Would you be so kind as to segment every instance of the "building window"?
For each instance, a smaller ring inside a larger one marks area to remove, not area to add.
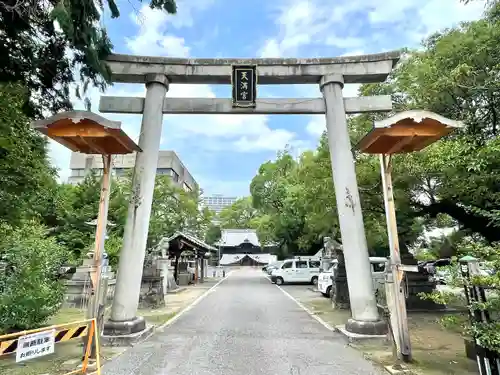
[[[179,175],[171,168],[157,168],[156,173],[158,175],[166,175],[171,176],[173,181],[178,182],[179,180]]]
[[[172,175],[172,169],[170,168],[157,168],[156,173],[158,175]]]
[[[179,180],[179,176],[175,171],[171,170],[172,172],[172,179],[176,182],[180,181]]]
[[[84,177],[85,175],[85,169],[72,169],[71,177]]]
[[[122,168],[116,168],[112,171],[114,171],[115,175],[119,177],[124,176],[127,170],[128,169]]]
[[[190,192],[188,191],[192,191],[192,189],[188,186],[190,185],[188,185],[184,182],[183,184],[183,188],[184,190]]]

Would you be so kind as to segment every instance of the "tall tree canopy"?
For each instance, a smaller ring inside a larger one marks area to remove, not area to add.
[[[104,90],[110,79],[109,69],[103,61],[111,52],[112,44],[100,22],[105,3],[113,19],[121,16],[115,0],[100,1],[86,0],[60,0],[35,1],[4,0],[0,2],[0,82],[21,82],[29,91],[31,100],[27,102],[24,111],[29,116],[41,116],[44,110],[52,112],[71,109],[72,105],[69,99],[71,84],[78,83],[76,90],[77,96],[83,95],[90,84]],[[175,0],[150,0],[150,8],[161,9],[173,15],[177,10]],[[86,104],[90,103],[87,97]]]
[[[50,165],[47,153],[46,140],[30,128],[29,119],[23,114],[22,109],[28,97],[27,90],[16,84],[0,84],[0,221],[16,224],[22,219],[36,217],[49,220],[52,213],[50,204],[53,191],[56,187],[55,176],[55,171]]]
[[[450,118],[465,122],[465,128],[457,131],[422,151],[394,157],[394,189],[401,249],[406,250],[422,242],[423,231],[445,226],[458,226],[462,237],[465,233],[478,235],[490,242],[500,241],[500,141],[498,137],[500,112],[500,87],[498,79],[500,75],[500,5],[494,1],[481,20],[461,24],[457,27],[436,33],[425,40],[420,50],[407,50],[403,59],[385,83],[364,85],[360,88],[360,95],[392,94],[395,111],[417,108],[429,110]],[[290,252],[312,252],[318,249],[325,235],[341,240],[340,235],[327,139],[323,134],[316,150],[303,153],[298,159],[294,159],[286,150],[278,154],[276,160],[263,163],[250,186],[252,201],[258,217],[265,218],[266,235],[279,243]],[[379,161],[376,157],[355,152],[356,169],[369,251],[373,254],[386,254],[388,248]],[[371,129],[374,120],[386,115],[364,114],[347,118],[353,146]],[[453,247],[448,246],[447,252],[453,251]]]

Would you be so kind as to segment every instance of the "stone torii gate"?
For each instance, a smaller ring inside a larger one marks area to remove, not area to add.
[[[383,82],[401,57],[398,51],[378,54],[349,57],[298,59],[187,59],[122,55],[111,55],[107,61],[112,73],[112,82],[146,84],[146,98],[114,97],[101,96],[99,111],[105,113],[143,114],[139,144],[143,152],[137,153],[133,179],[133,195],[130,201],[124,237],[124,244],[120,256],[115,294],[110,319],[105,326],[105,335],[140,335],[146,328],[144,319],[136,315],[137,311],[159,149],[162,130],[163,114],[326,114],[326,121],[336,198],[348,280],[352,317],[346,324],[346,331],[361,334],[383,334],[386,330],[386,323],[380,320],[372,287],[372,279],[354,163],[345,114],[389,111],[393,108],[390,96],[344,98],[342,92],[344,84]],[[207,98],[165,98],[170,84],[231,84],[232,65],[257,65],[258,85],[275,84],[319,84],[323,98],[283,99],[257,99],[255,108],[233,108],[231,99]]]

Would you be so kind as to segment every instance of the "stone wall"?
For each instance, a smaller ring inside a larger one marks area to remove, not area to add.
[[[64,283],[66,289],[63,302],[62,307],[67,308],[86,308],[90,297],[91,290],[90,279],[90,275],[88,280],[65,280]],[[113,300],[114,292],[116,283],[116,279],[108,279],[108,283],[106,295],[107,295],[106,302],[106,306],[110,306]]]
[[[153,309],[160,308],[165,306],[165,295],[166,291],[164,289],[164,278],[161,274],[160,270],[155,270],[154,272],[150,272],[142,277],[141,289],[140,293],[139,302],[139,308],[148,309],[152,308]]]

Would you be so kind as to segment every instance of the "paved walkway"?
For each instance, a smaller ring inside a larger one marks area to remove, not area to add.
[[[361,354],[346,345],[342,337],[328,330],[312,318],[275,286],[271,284],[259,269],[242,269],[235,271],[200,302],[171,325],[148,340],[130,349],[126,353],[105,365],[103,375],[263,375],[383,375],[382,371],[363,358]]]

